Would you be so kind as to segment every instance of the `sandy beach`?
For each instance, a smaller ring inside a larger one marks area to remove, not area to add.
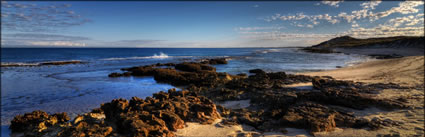
[[[331,76],[339,80],[350,80],[358,82],[373,83],[395,83],[413,88],[409,89],[388,89],[376,94],[375,98],[386,99],[401,97],[407,97],[410,107],[406,109],[387,111],[376,108],[370,108],[363,110],[357,110],[351,109],[354,113],[354,115],[368,119],[378,118],[387,119],[399,122],[400,126],[388,127],[373,131],[363,129],[345,128],[338,128],[330,132],[320,132],[314,133],[314,136],[375,136],[382,135],[421,136],[424,132],[424,93],[423,89],[424,81],[424,56],[411,56],[396,59],[376,60],[363,63],[349,67],[326,71],[302,73],[302,75],[319,76]],[[303,129],[286,128],[287,133],[277,132],[259,132],[249,126],[245,125],[224,126],[216,122],[209,125],[203,125],[188,122],[184,129],[179,129],[176,133],[177,136],[255,136],[259,135],[268,136],[313,136]],[[286,86],[289,87],[311,88],[311,83],[300,83]],[[238,106],[248,106],[247,101],[239,101]],[[238,103],[232,102],[224,105],[233,105]]]

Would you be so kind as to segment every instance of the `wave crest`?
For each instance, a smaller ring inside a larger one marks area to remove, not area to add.
[[[162,52],[160,52],[159,55],[155,54],[152,56],[150,57],[155,58],[166,58],[170,57],[166,54]]]
[[[256,50],[255,53],[259,53],[263,54],[273,52],[279,52],[282,50],[278,49],[268,49],[266,50]]]
[[[155,53],[153,56],[148,56],[138,57],[140,56],[128,57],[115,58],[111,58],[99,59],[102,60],[110,61],[113,60],[130,60],[145,59],[162,59],[171,57],[173,56],[168,56],[168,55],[162,52],[161,52],[158,54]],[[180,56],[183,57],[191,57],[189,56]]]

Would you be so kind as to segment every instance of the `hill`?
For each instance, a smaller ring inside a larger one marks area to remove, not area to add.
[[[357,51],[361,51],[363,52],[368,51],[364,54],[388,54],[386,55],[393,54],[400,54],[404,56],[409,55],[416,55],[420,54],[423,55],[424,47],[424,36],[399,36],[393,37],[373,38],[361,39],[355,38],[348,36],[343,36],[341,37],[337,37],[310,47],[304,48],[302,49],[307,52],[324,53],[333,53],[337,52],[350,53],[357,52],[357,54],[363,54]],[[374,50],[380,50],[380,53],[374,53],[373,49]]]

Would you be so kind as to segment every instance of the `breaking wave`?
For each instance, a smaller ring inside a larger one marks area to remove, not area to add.
[[[260,53],[263,54],[273,52],[279,52],[282,50],[278,49],[269,49],[265,50],[256,50],[255,53],[260,54]]]
[[[111,58],[99,59],[102,60],[110,61],[113,60],[130,60],[145,59],[162,59],[174,57],[182,57],[180,58],[189,57],[193,57],[191,56],[169,56],[166,54],[162,52],[158,53],[160,54],[155,54],[152,56],[145,56],[141,57],[137,56],[131,57],[119,57]]]

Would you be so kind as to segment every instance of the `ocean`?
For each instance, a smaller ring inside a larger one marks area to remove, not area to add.
[[[131,77],[109,78],[108,73],[119,72],[121,68],[158,63],[193,61],[208,58],[219,58],[224,57],[229,58],[229,64],[213,66],[220,72],[227,72],[231,74],[246,73],[251,69],[259,68],[269,72],[283,71],[290,73],[335,69],[338,65],[342,67],[369,60],[368,56],[350,54],[350,55],[337,53],[333,54],[324,54],[308,53],[295,48],[1,48],[1,65],[14,65],[23,67],[1,67],[1,114],[2,136],[7,136],[10,132],[7,128],[14,116],[37,110],[42,110],[49,113],[66,112],[72,117],[98,107],[102,103],[111,101],[112,99],[121,98],[129,99],[134,96],[142,98],[149,96],[158,91],[165,91],[174,87],[168,84],[158,83],[151,77]],[[33,66],[44,62],[61,61],[73,61],[78,60],[86,63],[54,66]]]

